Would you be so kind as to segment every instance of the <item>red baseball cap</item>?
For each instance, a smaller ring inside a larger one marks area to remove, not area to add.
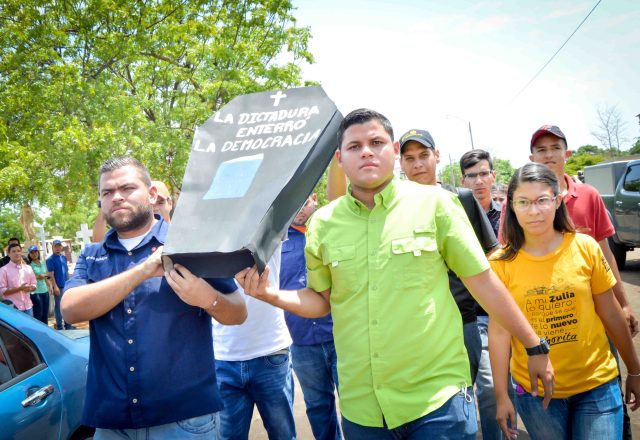
[[[565,135],[558,126],[550,125],[543,125],[533,134],[531,139],[530,146],[531,151],[535,143],[539,137],[546,134],[550,134],[564,140],[566,145],[567,140]]]

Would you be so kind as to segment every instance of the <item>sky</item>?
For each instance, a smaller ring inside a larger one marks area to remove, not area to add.
[[[566,135],[570,150],[586,144],[599,144],[591,132],[597,129],[597,109],[616,105],[626,124],[627,150],[640,133],[637,115],[640,111],[640,4],[637,0],[603,0],[587,20],[544,71],[522,93],[518,94],[575,29],[597,2],[576,0],[556,1],[543,0],[515,1],[411,0],[379,1],[293,0],[297,25],[311,27],[310,50],[316,61],[310,65],[303,65],[304,79],[318,81],[343,114],[360,107],[372,108],[386,115],[393,125],[396,139],[411,128],[427,129],[432,135],[443,159],[441,166],[451,157],[454,161],[471,148],[468,125],[470,121],[474,147],[489,150],[494,156],[509,160],[516,167],[528,162],[530,137],[543,124],[558,125]]]

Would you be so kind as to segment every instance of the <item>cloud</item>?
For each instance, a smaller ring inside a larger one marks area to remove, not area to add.
[[[551,12],[544,17],[544,19],[552,19],[559,18],[581,14],[588,11],[591,5],[584,3],[575,6],[557,9]]]

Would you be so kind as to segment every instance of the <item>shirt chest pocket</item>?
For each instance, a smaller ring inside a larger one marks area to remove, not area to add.
[[[323,264],[327,266],[331,272],[332,292],[332,296],[334,293],[338,294],[345,292],[350,293],[358,290],[360,284],[358,278],[362,280],[363,276],[358,277],[359,271],[357,265],[357,253],[355,245],[337,245],[333,246],[328,246],[323,254]]]
[[[438,251],[437,242],[434,236],[420,236],[418,237],[409,237],[392,240],[391,245],[392,258],[395,264],[393,266],[400,269],[404,274],[422,276],[423,281],[428,271],[433,269],[436,264],[442,259]]]
[[[92,264],[88,264],[87,269],[87,278],[92,282],[97,282],[105,279],[111,277],[112,269],[110,265],[107,260],[99,262],[93,262]]]

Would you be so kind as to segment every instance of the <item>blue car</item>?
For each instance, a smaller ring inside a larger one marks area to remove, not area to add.
[[[83,439],[92,437],[93,430],[81,425],[82,408],[84,403],[89,349],[88,330],[77,330],[65,332],[58,332],[27,315],[7,305],[0,304],[0,439]]]

